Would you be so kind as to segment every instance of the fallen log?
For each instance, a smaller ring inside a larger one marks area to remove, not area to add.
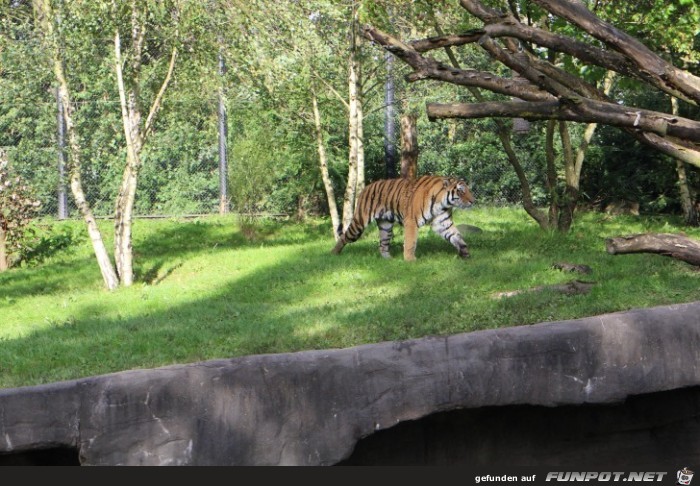
[[[609,254],[646,253],[654,253],[668,256],[672,258],[681,260],[696,266],[700,266],[700,242],[691,239],[683,235],[662,233],[655,234],[647,233],[609,238],[605,240],[606,249]]]
[[[548,290],[567,295],[576,295],[589,293],[592,288],[595,284],[595,282],[586,282],[578,280],[572,280],[572,281],[562,284],[539,286],[531,288],[511,291],[501,292],[493,294],[492,298],[499,298],[510,297],[524,293],[545,291]]]

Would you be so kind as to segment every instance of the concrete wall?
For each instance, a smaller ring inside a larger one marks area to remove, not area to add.
[[[42,449],[50,459],[53,450],[87,465],[326,465],[367,462],[367,448],[384,449],[398,439],[388,434],[399,434],[409,446],[401,455],[375,454],[389,462],[456,462],[468,457],[469,464],[485,464],[507,453],[526,464],[557,451],[556,462],[567,462],[572,455],[595,462],[619,450],[652,456],[660,451],[673,456],[698,453],[697,432],[700,373],[700,302],[644,309],[574,320],[405,341],[381,343],[345,349],[243,357],[147,370],[136,370],[34,387],[0,390],[0,451],[6,462],[36,460]],[[655,441],[639,439],[661,429],[661,442],[678,443],[683,447],[659,449]],[[557,437],[534,433],[541,428],[557,428]],[[442,428],[447,436],[429,435]],[[597,434],[585,435],[598,423]]]

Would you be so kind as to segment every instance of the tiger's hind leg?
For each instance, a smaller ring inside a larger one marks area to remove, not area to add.
[[[470,255],[467,244],[464,242],[463,238],[452,221],[449,213],[443,213],[435,218],[431,224],[432,229],[456,248],[461,258],[466,259],[470,257]]]
[[[378,220],[377,223],[379,230],[379,250],[382,257],[387,258],[391,258],[390,251],[390,246],[393,236],[393,222],[386,220]]]

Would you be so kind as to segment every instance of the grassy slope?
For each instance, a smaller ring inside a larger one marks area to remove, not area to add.
[[[339,256],[328,254],[333,244],[327,221],[300,224],[261,222],[258,237],[246,240],[233,217],[213,217],[196,221],[161,220],[137,221],[135,228],[136,263],[140,281],[130,288],[108,293],[102,290],[100,275],[79,222],[57,222],[53,231],[78,241],[56,252],[39,265],[14,269],[0,276],[0,387],[13,387],[81,377],[115,371],[251,354],[351,346],[366,343],[567,319],[632,308],[700,300],[700,273],[683,263],[662,256],[646,254],[611,256],[604,252],[604,237],[648,231],[673,232],[685,230],[655,218],[609,217],[595,213],[581,215],[570,235],[542,233],[521,210],[480,209],[456,214],[456,220],[481,227],[484,232],[466,235],[473,256],[467,263],[457,258],[455,250],[426,228],[421,230],[416,263],[408,264],[401,259],[402,232],[395,231],[394,260],[384,261],[378,255],[376,226]],[[491,297],[493,293],[567,281],[577,277],[549,268],[557,260],[586,264],[594,269],[593,275],[580,277],[598,282],[589,295],[569,297],[545,292],[521,295],[499,300]],[[690,237],[700,238],[700,230],[687,231]],[[106,234],[110,223],[103,222]]]

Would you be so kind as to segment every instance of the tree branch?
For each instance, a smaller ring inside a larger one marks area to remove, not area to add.
[[[492,38],[512,37],[573,56],[588,64],[592,64],[614,70],[626,75],[636,76],[629,59],[616,52],[606,51],[562,35],[552,33],[518,23],[505,21],[486,25],[480,29],[474,29],[458,35],[446,35],[410,42],[411,46],[418,52],[425,52],[435,49],[463,45],[477,42],[484,34]]]
[[[390,52],[401,59],[415,70],[407,76],[407,81],[412,82],[424,79],[433,79],[463,86],[479,87],[494,92],[531,101],[538,101],[553,100],[552,96],[546,92],[536,88],[529,83],[509,78],[502,78],[492,73],[468,69],[464,70],[450,67],[431,58],[423,56],[409,45],[373,27],[365,27],[363,31],[366,38],[381,45]]]
[[[677,68],[657,55],[638,40],[608,23],[600,19],[587,9],[582,2],[569,0],[532,0],[537,4],[544,8],[551,13],[565,19],[624,55],[635,64],[639,72],[649,76],[656,81],[654,85],[671,94],[680,91],[682,97],[695,104],[700,104],[700,78],[695,76],[688,72]]]
[[[311,67],[311,70],[315,77],[321,81],[343,104],[348,111],[350,108],[349,103],[338,93],[336,89],[321,76]]]
[[[672,116],[664,113],[628,108],[612,103],[583,99],[574,105],[560,101],[538,102],[523,102],[515,101],[460,104],[461,103],[445,104],[430,103],[426,106],[429,119],[448,118],[474,118],[497,117],[522,118],[537,120],[552,119],[587,123],[598,122],[618,127],[638,129],[664,136],[668,135],[700,143],[700,122]]]
[[[144,141],[151,130],[156,115],[161,105],[163,98],[172,76],[178,54],[177,47],[173,46],[167,73],[156,97],[151,107],[144,126],[142,138]]]

